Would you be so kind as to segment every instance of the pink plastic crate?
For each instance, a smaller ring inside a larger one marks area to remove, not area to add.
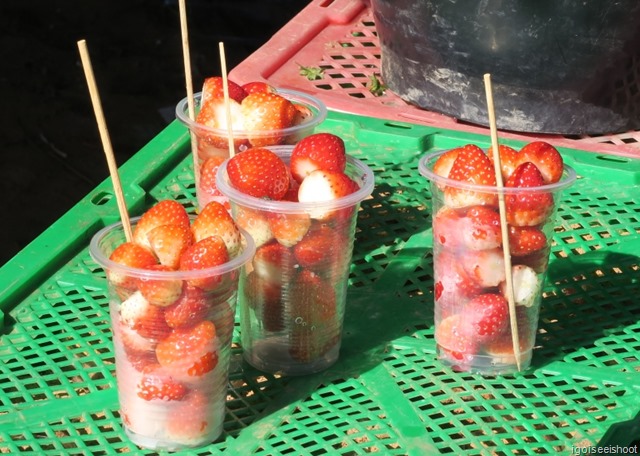
[[[313,0],[266,43],[230,72],[229,78],[240,84],[255,80],[264,80],[277,87],[297,89],[313,94],[319,98],[332,110],[402,122],[431,125],[438,127],[487,135],[488,128],[463,122],[453,118],[410,105],[388,90],[381,96],[374,96],[368,88],[369,78],[374,74],[380,76],[380,61],[381,53],[370,3],[366,0]],[[556,135],[500,132],[500,137],[530,141],[534,139],[543,139],[559,147],[566,147],[601,153],[640,158],[640,130],[616,134],[580,137]],[[628,75],[623,75],[620,90],[636,93],[640,84],[640,62],[635,62]],[[310,81],[299,74],[299,66],[321,67],[325,71],[322,79]]]

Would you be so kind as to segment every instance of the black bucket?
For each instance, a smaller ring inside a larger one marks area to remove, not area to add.
[[[372,0],[372,9],[381,47],[381,74],[387,87],[406,101],[421,108],[445,114],[461,120],[487,126],[488,122],[483,75],[490,72],[498,128],[511,131],[565,134],[600,134],[627,131],[640,128],[640,0]]]

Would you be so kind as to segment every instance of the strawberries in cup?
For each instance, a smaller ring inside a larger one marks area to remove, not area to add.
[[[222,76],[212,76],[204,80],[202,92],[195,95],[196,113],[194,120],[189,117],[188,101],[185,97],[176,107],[176,116],[190,131],[197,158],[195,165],[197,198],[201,208],[214,199],[225,204],[226,200],[217,190],[213,176],[221,161],[229,157],[229,130],[232,131],[234,155],[252,148],[295,144],[301,139],[313,133],[315,128],[326,118],[326,106],[317,98],[298,91],[278,89],[263,81],[252,81],[241,85],[228,79],[228,106],[225,101]]]
[[[550,144],[536,140],[519,149],[504,145],[499,146],[500,172],[505,188],[497,189],[493,150],[486,152],[476,145],[470,144],[424,157],[419,163],[420,173],[431,181],[433,212],[432,220],[433,228],[435,333],[440,360],[457,370],[470,371],[491,375],[513,372],[517,369],[511,336],[503,242],[498,198],[504,197],[515,302],[519,326],[521,365],[526,368],[530,362],[537,326],[537,316],[548,259],[555,212],[560,191],[570,185],[576,177],[572,169],[564,164],[560,153]],[[523,318],[525,314],[536,318]]]
[[[257,250],[242,288],[244,292],[241,296],[241,334],[244,357],[249,363],[264,371],[295,375],[317,372],[326,368],[337,360],[339,353],[348,279],[355,229],[356,217],[360,202],[372,192],[374,175],[365,164],[348,155],[342,138],[328,133],[316,133],[305,138],[293,146],[255,147],[235,155],[220,166],[217,179],[218,189],[229,198],[234,220],[257,240]]]
[[[126,241],[121,224],[111,225],[98,232],[91,241],[90,251],[94,259],[105,270],[109,291],[119,397],[124,426],[131,439],[140,446],[173,451],[206,444],[214,440],[221,431],[225,408],[226,386],[238,285],[241,269],[254,256],[255,247],[250,236],[242,232],[221,203],[212,200],[197,216],[190,216],[181,204],[172,200],[163,200],[154,205],[135,221],[131,241]],[[207,398],[198,406],[202,424],[187,434],[174,431],[179,427],[176,418],[190,407],[195,397]]]

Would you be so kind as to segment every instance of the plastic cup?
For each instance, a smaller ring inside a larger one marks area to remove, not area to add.
[[[538,187],[522,188],[502,188],[471,184],[442,177],[433,173],[433,166],[443,151],[423,156],[419,163],[419,172],[430,181],[433,210],[434,319],[438,358],[443,363],[458,371],[465,371],[489,375],[511,374],[518,371],[510,323],[505,266],[498,201],[500,191],[504,197],[507,213],[515,307],[520,353],[520,369],[525,370],[530,366],[538,323],[539,312],[558,203],[562,192],[576,180],[576,174],[572,168],[565,165],[563,175],[559,182]],[[545,202],[535,207],[532,213],[522,217],[514,209],[517,201]],[[484,201],[485,203],[456,208],[452,201]],[[466,198],[451,198],[463,191]]]
[[[358,210],[361,201],[371,194],[375,178],[367,165],[349,156],[345,172],[361,186],[358,191],[345,197],[322,203],[301,203],[286,201],[269,201],[248,196],[229,186],[226,170],[227,161],[220,166],[217,180],[220,191],[229,198],[233,215],[237,224],[249,232],[256,240],[257,251],[246,276],[242,278],[240,301],[241,339],[245,361],[264,372],[288,375],[302,375],[323,371],[339,358],[348,282]],[[270,148],[288,163],[292,149],[290,145]]]
[[[213,176],[209,173],[208,169],[215,169],[223,159],[229,158],[228,132],[226,128],[213,128],[197,123],[188,116],[188,100],[185,98],[178,103],[176,110],[177,119],[189,128],[194,144],[197,149],[197,163],[194,172],[198,176],[196,192],[199,207],[203,208],[209,201],[216,200],[223,203],[228,201],[215,189]],[[276,130],[258,131],[232,130],[235,154],[241,152],[251,147],[262,147],[276,145],[293,145],[303,138],[313,133],[316,127],[326,118],[327,110],[323,102],[317,98],[299,91],[281,89],[276,92],[296,105],[301,121],[294,126]],[[199,111],[202,93],[198,93],[193,96],[197,113]]]
[[[231,345],[238,291],[239,278],[243,271],[242,267],[251,259],[255,251],[253,240],[244,232],[243,251],[227,263],[216,267],[194,271],[151,271],[123,266],[108,259],[114,249],[125,241],[122,223],[117,223],[101,229],[90,241],[90,254],[106,273],[109,294],[120,413],[125,431],[132,442],[144,448],[173,451],[205,445],[217,439],[223,430]],[[176,286],[180,296],[177,303],[165,307],[149,303],[140,289],[142,283],[155,283]]]

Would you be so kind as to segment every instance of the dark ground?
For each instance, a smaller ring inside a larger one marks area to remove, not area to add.
[[[5,263],[109,175],[77,47],[77,40],[86,39],[117,163],[122,164],[164,128],[173,117],[174,105],[185,96],[184,68],[177,0],[64,0],[1,0],[0,5],[0,172],[2,222],[0,226],[0,265]],[[194,88],[197,92],[205,77],[220,74],[218,42],[224,42],[228,71],[241,62],[308,4],[306,0],[186,0]]]

